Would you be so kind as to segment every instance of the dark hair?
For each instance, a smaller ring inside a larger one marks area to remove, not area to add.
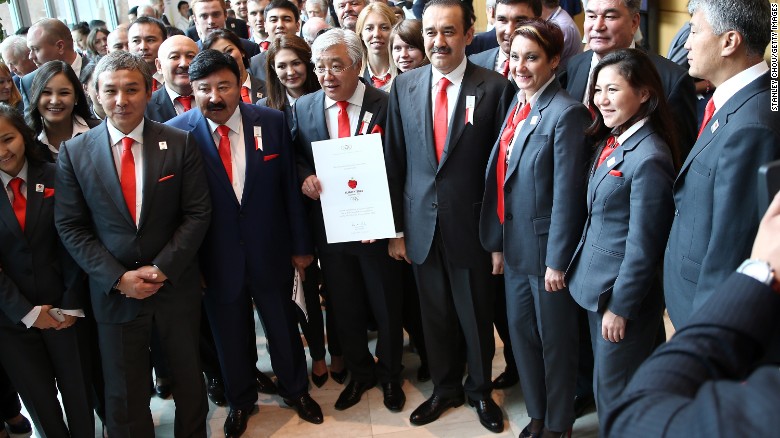
[[[136,25],[147,24],[151,24],[157,26],[160,31],[163,40],[165,40],[168,36],[165,24],[161,21],[155,18],[147,16],[143,16],[137,18],[128,28],[128,32],[131,27]]]
[[[226,29],[218,29],[211,32],[202,43],[202,49],[208,49],[219,40],[222,39],[230,41],[242,55],[243,62],[245,70],[249,68],[249,60],[247,54],[240,38],[233,32]]]
[[[292,12],[296,21],[296,22],[300,21],[300,12],[298,8],[295,4],[288,0],[274,0],[265,7],[263,17],[267,16],[268,12],[273,9],[284,9],[288,10]]]
[[[534,18],[522,22],[515,30],[510,38],[510,47],[516,37],[521,36],[527,39],[534,41],[540,46],[547,56],[548,60],[561,55],[564,45],[564,37],[560,28],[557,24],[538,18]]]
[[[152,69],[140,54],[127,52],[123,50],[117,50],[116,52],[112,52],[101,58],[95,67],[95,72],[91,74],[95,75],[95,91],[100,91],[100,75],[106,72],[113,72],[121,70],[137,70],[144,79],[144,92],[149,92],[152,88]]]
[[[139,7],[137,6],[132,6],[128,11],[128,15],[136,15],[137,17]]]
[[[421,21],[414,19],[406,19],[400,21],[394,26],[389,39],[389,51],[391,55],[391,63],[394,37],[397,36],[405,43],[420,50],[425,55],[424,39],[422,35],[422,25]],[[424,55],[421,66],[426,65],[430,63],[429,59]]]
[[[308,44],[300,37],[294,35],[292,36],[283,36],[275,39],[269,47],[266,53],[266,86],[267,98],[266,105],[271,108],[277,109],[283,111],[287,104],[286,89],[280,82],[275,69],[275,58],[280,50],[287,49],[293,51],[306,65],[306,78],[303,85],[305,95],[318,90],[320,88],[319,83],[313,71],[314,66],[311,60],[311,50]]]
[[[500,4],[510,6],[518,5],[523,4],[527,4],[532,10],[534,17],[540,17],[542,13],[542,4],[541,0],[497,0],[496,5]]]
[[[43,132],[44,126],[41,114],[38,108],[38,103],[45,88],[53,77],[58,74],[63,73],[73,87],[76,98],[72,116],[77,115],[81,117],[85,120],[92,118],[87,100],[81,83],[72,68],[68,63],[58,60],[54,60],[46,63],[37,69],[35,76],[31,85],[31,97],[29,106],[26,109],[25,117],[28,124],[33,130],[36,136]]]
[[[236,77],[237,84],[240,80],[240,73],[238,65],[231,56],[213,49],[205,49],[197,54],[192,61],[189,68],[189,77],[191,82],[201,79],[221,70],[226,69],[232,72]]]
[[[28,32],[30,27],[28,26],[22,26],[24,27],[20,27],[14,34],[15,35],[21,35],[19,36],[27,35]]]
[[[473,26],[476,19],[471,3],[458,0],[432,0],[425,4],[423,15],[428,8],[436,6],[445,7],[453,7],[458,8],[462,11],[464,30],[464,35]]]
[[[13,127],[19,131],[25,146],[25,159],[35,162],[41,162],[54,161],[47,147],[37,140],[36,135],[32,129],[26,123],[21,113],[13,106],[4,103],[0,103],[0,119],[6,119]]]
[[[637,122],[647,117],[655,130],[667,144],[672,155],[676,167],[679,168],[679,151],[675,125],[671,117],[663,86],[659,75],[649,56],[643,51],[636,49],[619,49],[604,56],[593,70],[591,82],[588,92],[590,107],[595,110],[595,117],[592,125],[584,132],[599,141],[609,134],[609,130],[604,123],[603,117],[594,102],[595,89],[598,76],[601,70],[608,66],[614,66],[622,77],[636,90],[645,89],[649,92],[649,99],[642,104],[636,114],[627,120],[624,124],[617,128],[616,132],[621,133]]]
[[[543,0],[542,2],[545,7],[550,8],[557,8],[559,5],[560,7],[560,0]]]
[[[744,39],[749,55],[762,56],[770,42],[772,29],[770,5],[769,0],[740,0],[738,7],[733,1],[715,0],[691,0],[688,5],[688,11],[692,16],[697,10],[701,9],[714,34],[719,36],[728,31],[733,30],[741,34]]]
[[[97,61],[101,55],[97,52],[95,45],[99,33],[104,33],[108,37],[109,31],[105,28],[93,28],[90,32],[87,38],[87,46],[88,52],[94,62],[98,62]],[[107,50],[107,44],[106,47]]]
[[[188,1],[182,0],[178,2],[177,6],[177,10],[181,8],[184,5],[190,6],[189,5]],[[183,17],[186,18],[188,17]]]
[[[83,35],[85,35],[85,36],[89,34],[90,30],[89,24],[87,22],[81,21],[83,22],[79,22],[72,24],[70,30],[73,31],[77,31]]]
[[[90,29],[101,28],[106,28],[107,26],[106,22],[102,20],[96,19],[89,21],[89,25]]]
[[[186,36],[185,32],[180,29],[179,28],[174,26],[166,25],[166,28],[167,36],[170,37],[177,35],[179,35]]]

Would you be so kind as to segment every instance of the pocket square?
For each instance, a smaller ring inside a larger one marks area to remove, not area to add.
[[[612,170],[609,171],[609,175],[615,176],[618,177],[622,177],[623,175],[621,171],[612,169],[614,170]]]
[[[371,134],[377,133],[383,136],[384,134],[383,128],[379,125],[378,124],[374,126],[371,131]]]
[[[55,192],[56,191],[52,188],[44,188],[43,195],[44,193],[43,197],[46,198],[53,197]]]
[[[274,159],[278,157],[280,155],[278,154],[271,154],[264,156],[264,161],[269,161]]]
[[[175,174],[172,174],[165,176],[159,179],[158,182],[163,182],[172,178],[176,175]]]

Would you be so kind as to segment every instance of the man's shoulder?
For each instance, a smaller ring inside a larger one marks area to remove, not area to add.
[[[484,81],[489,86],[493,88],[502,89],[508,85],[508,81],[500,74],[491,69],[479,65],[470,61],[469,62],[463,77],[464,82],[473,81]]]
[[[406,72],[396,77],[393,84],[391,91],[397,88],[399,92],[400,91],[405,91],[405,87],[408,87],[409,84],[418,82],[426,75],[430,74],[432,66],[428,64]]]
[[[188,131],[175,126],[162,123],[146,118],[145,119],[144,136],[151,135],[161,137],[174,137],[178,142],[180,138],[182,141],[187,137]]]
[[[592,59],[593,55],[593,50],[588,50],[584,52],[574,56],[570,59],[567,65],[567,71],[572,72],[577,70],[583,63],[587,63],[589,65]]]
[[[661,76],[668,75],[676,77],[682,76],[687,74],[686,70],[678,64],[660,55],[653,53],[649,54],[651,60],[655,66]]]
[[[295,105],[296,109],[307,109],[313,106],[315,102],[324,98],[324,91],[321,89],[316,91],[302,96],[296,101]]]
[[[500,48],[496,47],[468,56],[468,58],[471,62],[475,64],[486,68],[495,64],[496,57]]]

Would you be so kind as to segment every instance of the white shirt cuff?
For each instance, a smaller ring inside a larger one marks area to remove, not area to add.
[[[23,317],[21,321],[28,329],[32,327],[35,322],[40,314],[41,310],[41,306],[36,306],[24,317]]]

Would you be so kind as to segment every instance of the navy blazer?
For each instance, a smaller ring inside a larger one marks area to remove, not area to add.
[[[56,165],[52,163],[39,163],[28,160],[27,199],[25,230],[21,229],[8,198],[0,199],[0,267],[0,326],[26,330],[21,321],[36,305],[47,305],[72,310],[85,308],[87,296],[86,277],[63,247],[54,224],[54,184]]]
[[[674,185],[675,216],[665,256],[664,286],[669,314],[675,326],[685,323],[691,315],[750,253],[762,212],[758,212],[757,195],[757,170],[761,165],[780,158],[780,114],[770,110],[769,74],[764,74],[732,96],[705,127],[681,169]]]
[[[150,101],[146,108],[145,116],[150,119],[160,123],[164,123],[173,118],[177,115],[173,102],[172,102],[165,86],[163,86],[153,93]],[[195,105],[194,99],[192,104]]]
[[[587,219],[583,234],[567,272],[570,294],[580,306],[592,312],[601,312],[607,309],[620,316],[630,319],[640,316],[645,298],[659,300],[660,293],[655,284],[674,211],[672,189],[675,171],[671,154],[667,146],[648,121],[645,125],[615,149],[603,164],[591,172],[587,190]],[[593,156],[598,157],[604,147],[603,143]]]
[[[249,73],[252,77],[256,78],[262,81],[266,81],[266,52],[260,52],[250,58],[250,62]]]
[[[483,32],[475,35],[470,45],[466,46],[466,55],[468,56],[482,52],[494,48],[499,47],[496,34],[496,29],[494,28],[489,31]]]
[[[523,274],[543,276],[547,267],[562,271],[568,266],[580,237],[585,219],[585,186],[587,167],[587,149],[584,131],[592,121],[586,106],[571,98],[554,79],[539,97],[519,132],[512,151],[504,182],[505,221],[502,226],[497,217],[497,189],[496,172],[500,139],[495,142],[487,167],[484,195],[480,220],[480,237],[485,250],[492,252],[504,252],[504,262]],[[517,100],[517,95],[512,103],[506,120],[510,119]]]
[[[206,180],[210,191],[213,205],[211,224],[199,252],[202,273],[207,285],[206,295],[217,302],[231,303],[240,297],[247,279],[258,285],[278,285],[292,280],[291,255],[313,254],[295,167],[295,161],[289,130],[280,111],[240,102],[238,108],[241,112],[246,153],[246,177],[240,205],[220,158],[207,121],[199,109],[195,108],[169,121],[167,125],[185,130],[193,136],[203,156]],[[257,147],[254,135],[254,127],[260,127],[262,134],[262,149]]]

